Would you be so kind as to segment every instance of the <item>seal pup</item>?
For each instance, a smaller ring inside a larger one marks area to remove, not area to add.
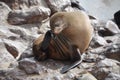
[[[33,47],[33,52],[35,55],[36,56],[42,59],[43,60],[49,58],[61,60],[70,60],[74,62],[74,63],[67,67],[64,67],[61,71],[61,73],[64,73],[71,69],[75,67],[82,62],[82,58],[81,56],[85,51],[87,49],[92,38],[93,28],[91,25],[88,15],[85,12],[81,11],[78,11],[74,12],[58,12],[53,15],[50,19],[50,25],[51,31],[47,32],[50,34],[43,37],[42,40],[39,40],[39,38],[34,42]],[[47,47],[43,50],[41,50],[41,45],[44,48],[43,46],[47,44],[45,43],[47,42],[43,42],[48,40]],[[40,44],[43,43],[45,44]],[[48,52],[45,52],[46,51]],[[42,58],[43,57],[45,58]]]

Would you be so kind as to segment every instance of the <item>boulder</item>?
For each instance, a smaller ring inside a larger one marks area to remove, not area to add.
[[[37,63],[35,63],[37,62],[32,59],[28,59],[26,58],[20,61],[19,62],[19,67],[22,71],[23,70],[28,74],[39,74],[39,71],[40,69]]]
[[[107,21],[105,28],[107,31],[108,29],[107,33],[115,35],[116,34],[120,33],[120,30],[116,24],[112,21]]]
[[[97,48],[98,47],[107,45],[107,41],[102,37],[97,34],[99,33],[96,33],[93,37],[91,41],[90,46],[92,48]]]
[[[9,24],[15,24],[13,25],[22,24],[26,24],[30,23],[28,24],[33,23],[40,23],[44,20],[48,18],[50,14],[50,9],[49,8],[41,7],[34,7],[24,10],[17,10],[11,11],[8,16],[8,17],[7,21],[8,19]]]
[[[69,0],[45,0],[49,8],[51,9],[52,13],[52,14],[59,11],[62,11],[67,7],[71,5],[71,1]]]
[[[8,68],[10,64],[16,61],[12,55],[7,51],[3,41],[4,40],[0,39],[0,70],[3,69],[4,69]]]
[[[1,1],[6,3],[11,9],[16,10],[23,10],[27,9],[31,7],[38,6],[42,6],[47,7],[47,3],[46,5],[45,1],[41,0],[1,0]]]
[[[96,63],[96,64],[90,72],[99,80],[105,80],[105,78],[110,74],[108,73],[112,73],[111,72],[119,75],[120,73],[119,69],[120,71],[120,62],[119,62],[115,60],[107,59],[103,59],[105,60],[102,60]]]
[[[6,22],[8,15],[8,14],[11,10],[4,2],[0,2],[0,24],[5,23],[7,23],[7,20]]]
[[[106,76],[105,80],[119,80],[120,79],[120,75],[118,74],[113,73],[109,73],[107,77]]]
[[[80,74],[82,75],[75,78],[78,80],[99,80],[97,79],[93,76],[93,75],[88,72],[86,73]]]

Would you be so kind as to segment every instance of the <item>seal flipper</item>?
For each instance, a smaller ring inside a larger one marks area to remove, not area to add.
[[[47,31],[41,45],[40,49],[44,51],[47,50],[48,47],[50,43],[52,36],[51,37],[52,33],[50,29],[49,31]]]
[[[39,55],[35,55],[35,59],[37,59],[39,61],[47,59],[49,56],[49,48],[50,42],[52,38],[52,34],[53,35],[51,30],[48,30],[44,36],[44,38],[42,42],[41,41],[41,45],[39,45],[39,52],[37,53],[40,53],[40,57]]]
[[[60,72],[60,73],[64,74],[62,73],[66,73],[66,72],[80,64],[82,61],[83,60],[80,52],[78,48],[77,47],[77,52],[79,55],[79,60],[74,62],[73,64],[65,66],[65,68],[64,66]]]

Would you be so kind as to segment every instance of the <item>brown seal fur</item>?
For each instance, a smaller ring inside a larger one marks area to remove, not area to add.
[[[91,25],[89,18],[86,14],[86,13],[82,11],[78,11],[76,12],[60,12],[53,15],[50,20],[50,26],[52,30],[54,33],[56,32],[64,34],[64,36],[65,36],[71,40],[72,44],[77,46],[82,54],[86,49],[87,49],[92,37],[93,27]]]
[[[93,27],[91,25],[89,18],[86,13],[81,11],[76,11],[78,12],[59,12],[54,14],[50,19],[50,26],[52,31],[57,37],[56,36],[53,40],[52,38],[48,47],[49,54],[49,58],[61,60],[70,60],[75,61],[79,59],[80,59],[80,54],[83,54],[88,47],[90,42],[92,38]],[[46,53],[45,53],[41,51],[40,50],[40,46],[44,38],[44,35],[43,35],[38,38],[37,38],[33,44],[33,52],[35,56],[39,57],[40,60],[42,60],[46,59]],[[66,70],[63,70],[63,72],[64,72],[74,67],[80,63],[82,62],[80,61],[77,62],[78,64],[75,63],[73,66]]]

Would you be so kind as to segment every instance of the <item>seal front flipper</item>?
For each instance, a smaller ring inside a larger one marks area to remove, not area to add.
[[[50,42],[52,37],[52,33],[51,30],[47,31],[46,34],[44,36],[43,40],[41,40],[41,42],[38,41],[39,43],[35,42],[33,47],[33,52],[35,54],[35,58],[36,60],[41,61],[47,59],[49,57],[49,45],[50,45]],[[37,43],[36,45],[35,43]],[[39,39],[39,38],[38,38]],[[36,41],[37,41],[37,40]]]
[[[82,61],[83,60],[80,52],[78,48],[77,47],[77,52],[79,55],[79,60],[75,61],[73,64],[65,66],[65,68],[64,66],[60,72],[60,73],[64,74],[62,73],[66,73],[66,72],[80,64]]]
[[[50,43],[52,36],[51,37],[52,33],[50,29],[49,31],[47,31],[41,45],[41,48],[40,49],[44,51],[47,49]]]

